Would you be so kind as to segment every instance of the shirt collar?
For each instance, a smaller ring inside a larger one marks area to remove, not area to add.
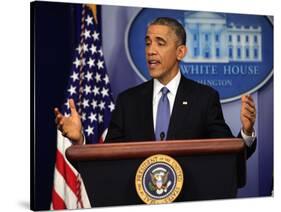
[[[177,74],[167,85],[164,85],[157,79],[152,80],[154,81],[153,88],[153,98],[155,98],[155,97],[160,91],[164,86],[168,88],[170,93],[174,96],[176,96],[177,90],[180,82],[181,76],[180,69]]]

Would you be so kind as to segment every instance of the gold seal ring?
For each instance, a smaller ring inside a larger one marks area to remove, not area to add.
[[[141,164],[138,169],[136,173],[135,180],[135,185],[137,193],[140,198],[144,203],[149,204],[158,204],[171,203],[177,198],[181,191],[183,184],[184,177],[182,169],[180,165],[176,160],[169,156],[161,154],[157,154],[147,158]]]

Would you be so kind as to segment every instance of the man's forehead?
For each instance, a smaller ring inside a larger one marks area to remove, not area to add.
[[[150,36],[157,37],[169,37],[173,34],[171,29],[170,28],[170,27],[162,25],[150,25],[148,28],[146,33],[146,37],[152,37]]]

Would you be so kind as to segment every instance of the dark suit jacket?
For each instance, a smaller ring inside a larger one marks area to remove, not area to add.
[[[192,139],[217,138],[228,138],[233,136],[229,127],[225,122],[222,111],[218,93],[210,87],[197,83],[182,76],[178,89],[174,104],[167,135],[167,140]],[[119,141],[125,142],[134,141],[148,141],[155,140],[155,137],[153,123],[153,111],[152,107],[153,91],[153,79],[140,85],[125,91],[118,96],[115,109],[113,113],[106,139],[106,142]],[[256,142],[249,148],[247,148],[247,158],[255,151],[256,146]],[[187,102],[187,104],[183,104],[183,100]]]

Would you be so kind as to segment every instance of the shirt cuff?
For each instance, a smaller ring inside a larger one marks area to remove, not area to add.
[[[86,144],[86,138],[83,132],[83,141],[82,145]]]
[[[251,136],[246,135],[241,128],[241,135],[246,145],[249,147],[252,145],[256,138],[255,131],[253,131]]]

